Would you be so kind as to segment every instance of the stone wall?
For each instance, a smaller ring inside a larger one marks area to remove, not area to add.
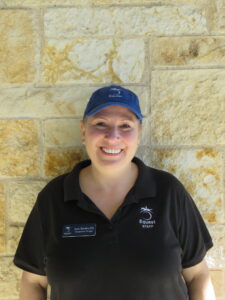
[[[13,266],[12,258],[26,219],[40,189],[53,177],[71,169],[75,163],[85,157],[80,138],[78,128],[83,109],[92,91],[99,87],[113,82],[129,87],[140,96],[141,104],[145,117],[142,144],[137,154],[153,167],[165,169],[175,174],[184,184],[195,200],[203,216],[214,239],[214,248],[208,252],[207,259],[215,286],[218,300],[224,299],[225,271],[225,125],[225,0],[118,0],[114,1],[102,0],[0,0],[0,191],[0,300],[18,300],[20,270]]]

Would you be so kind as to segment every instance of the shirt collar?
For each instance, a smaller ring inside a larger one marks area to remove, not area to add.
[[[138,200],[146,198],[155,197],[157,192],[156,187],[156,182],[154,177],[154,173],[152,168],[148,166],[142,161],[138,158],[134,156],[133,162],[137,164],[139,170],[139,174],[135,184],[134,186],[134,190],[135,198]]]
[[[132,161],[137,164],[139,170],[139,174],[135,184],[128,194],[130,196],[126,199],[130,202],[139,202],[140,199],[142,199],[156,196],[156,184],[155,179],[153,175],[152,168],[146,166],[138,157],[134,157]],[[73,170],[65,177],[64,184],[64,200],[65,202],[73,200],[77,201],[83,199],[83,194],[80,187],[79,180],[79,174],[82,168],[84,168],[91,164],[91,160],[84,160],[77,164]]]

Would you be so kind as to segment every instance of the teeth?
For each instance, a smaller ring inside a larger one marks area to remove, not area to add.
[[[115,150],[117,149],[112,149],[102,148],[103,151],[110,154],[119,154],[121,151],[121,149]]]

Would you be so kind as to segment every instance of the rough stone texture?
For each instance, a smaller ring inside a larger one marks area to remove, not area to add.
[[[39,152],[38,145],[39,141],[38,136],[38,130],[36,122],[33,120],[0,120],[0,138],[1,142],[0,147],[0,176],[31,176],[39,174]]]
[[[154,4],[158,2],[161,3],[172,4],[170,3],[177,4],[187,4],[187,0],[165,0],[161,1],[153,0],[113,0],[115,1],[109,0],[56,0],[6,0],[2,0],[4,1],[0,1],[0,5],[8,7],[12,6],[15,7],[15,6],[24,7],[51,6],[84,6],[89,4],[98,5],[103,5],[121,4],[123,5],[128,4],[133,5]],[[188,3],[192,3],[196,5],[198,7],[201,3],[205,3],[205,0],[199,0],[197,4],[195,0],[188,0]]]
[[[14,280],[20,278],[20,274],[21,274],[20,270],[14,266],[13,261],[13,257],[9,256],[4,256],[6,257],[1,257],[2,266],[0,270],[0,282],[6,281],[5,282]],[[1,292],[0,294],[1,296]]]
[[[175,71],[154,71],[152,77],[152,101],[151,130],[152,134],[151,138],[153,144],[166,145],[212,145],[225,143],[225,124],[224,120],[225,110],[225,87],[224,82],[225,74],[224,70],[180,70]]]
[[[1,236],[3,235],[0,235],[0,254],[4,253],[6,248],[6,239],[5,235]]]
[[[3,300],[19,300],[19,294],[17,297],[9,298],[8,297],[6,298],[1,299],[0,297],[0,299]],[[51,299],[46,299],[49,300]],[[218,300],[220,300],[219,298]],[[223,300],[223,299],[222,298],[222,300]]]
[[[160,66],[169,66],[194,65],[204,66],[217,65],[221,66],[225,65],[225,37],[211,37],[207,38],[199,37],[176,37],[170,38],[164,37],[166,38],[156,38],[150,46],[152,49],[152,56],[153,65]]]
[[[10,290],[10,297],[18,297],[19,285],[19,279],[21,275],[21,270],[15,267],[12,261],[13,257],[1,257],[0,279],[0,299],[3,300],[8,299],[9,293]]]
[[[53,119],[45,121],[45,142],[46,146],[51,147],[59,146],[64,147],[80,146],[82,143],[80,133],[80,120],[72,119]]]
[[[187,6],[176,7],[172,6],[158,6],[149,8],[143,7],[122,8],[113,7],[108,9],[100,8],[76,8],[48,9],[45,14],[44,18],[45,26],[45,33],[47,38],[55,38],[60,39],[69,38],[73,38],[77,36],[96,35],[116,35],[120,36],[129,35],[141,35],[166,34],[170,35],[191,34],[202,34],[207,33],[206,22],[203,9],[194,7],[196,6],[187,5]]]
[[[69,87],[65,88],[15,88],[11,89],[9,88],[0,90],[0,98],[1,104],[0,117],[32,117],[45,118],[49,117],[72,116],[81,116],[88,99],[91,93],[95,89],[90,87],[82,88],[78,88]]]
[[[206,2],[205,0],[199,0],[198,2],[195,0],[164,0],[160,1],[154,0],[113,0],[115,1],[109,0],[92,0],[93,4],[99,5],[104,4],[108,5],[111,4],[123,4],[121,5],[128,4],[139,4],[137,5],[150,4],[154,3],[152,4],[158,3],[156,2],[167,4],[165,3],[172,4],[183,4],[192,3],[196,5],[197,6]]]
[[[211,268],[218,268],[224,269],[225,267],[225,229],[224,225],[214,224],[210,224],[209,227],[210,232],[213,238],[214,246],[210,251],[207,257],[208,266]]]
[[[214,32],[218,33],[223,34],[225,33],[225,1],[223,0],[215,0],[216,6],[216,13],[214,15],[214,23],[215,27],[214,28]]]
[[[120,40],[116,39],[102,39],[104,40],[92,39],[61,40],[48,40],[44,48],[43,67],[43,81],[51,83],[72,82],[80,83],[113,82],[140,82],[144,72],[145,46],[144,41],[139,39]]]
[[[7,243],[7,249],[8,253],[14,255],[18,245],[23,229],[23,227],[15,227],[13,226],[9,228],[9,235]]]
[[[11,224],[23,224],[25,223],[30,212],[37,197],[38,192],[43,188],[46,183],[47,182],[39,181],[35,182],[33,181],[25,182],[21,181],[23,182],[13,182],[9,185],[8,189],[9,201],[9,216],[10,216],[9,220]]]
[[[58,151],[50,150],[46,153],[45,160],[45,176],[52,177],[68,172],[73,168],[75,164],[82,160],[85,156],[82,150],[81,149],[77,149],[75,150],[70,150]]]
[[[5,250],[5,199],[4,186],[1,182],[0,185],[0,253],[4,252]]]
[[[224,275],[223,271],[219,270],[212,270],[211,269],[210,274],[215,290],[216,294],[216,298],[217,300],[224,299],[225,292],[225,288]]]
[[[35,37],[33,21],[31,12],[26,11],[22,10],[0,10],[0,38],[1,42],[0,47],[0,84],[5,83],[23,83],[32,82],[34,79],[36,70],[35,69]]]
[[[10,291],[10,295],[12,295],[12,297],[17,297],[12,300],[18,300],[19,298],[19,281],[17,280],[12,280],[14,281],[1,282],[0,285],[0,300],[8,300],[10,299],[6,296],[9,295],[9,291]]]
[[[3,235],[5,232],[5,200],[4,187],[2,183],[0,183],[0,235]]]
[[[6,88],[0,90],[0,100],[1,106],[0,113],[0,117],[4,118],[6,116],[11,118],[18,117],[51,118],[62,117],[77,117],[81,118],[85,107],[89,98],[94,90],[101,86],[96,86],[94,87],[79,87],[35,88]],[[150,108],[148,87],[144,86],[139,87],[133,86],[126,86],[138,94],[140,101],[142,111],[146,116],[149,112]]]
[[[78,5],[81,6],[86,5],[91,3],[91,0],[81,0],[83,1],[77,0],[36,0],[4,0],[5,5],[9,7],[12,6],[17,6],[21,7],[26,6],[30,7],[45,6],[67,6],[65,5],[72,6]]]
[[[176,176],[184,185],[195,201],[201,212],[206,222],[215,222],[222,223],[224,219],[224,212],[223,185],[222,170],[223,160],[220,152],[212,149],[192,150],[161,150],[153,149],[148,152],[145,150],[144,158],[151,166],[168,171]]]

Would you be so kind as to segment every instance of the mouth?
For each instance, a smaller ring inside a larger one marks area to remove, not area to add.
[[[107,155],[114,156],[118,155],[124,150],[122,149],[113,149],[102,147],[100,147],[101,151],[105,154]]]

